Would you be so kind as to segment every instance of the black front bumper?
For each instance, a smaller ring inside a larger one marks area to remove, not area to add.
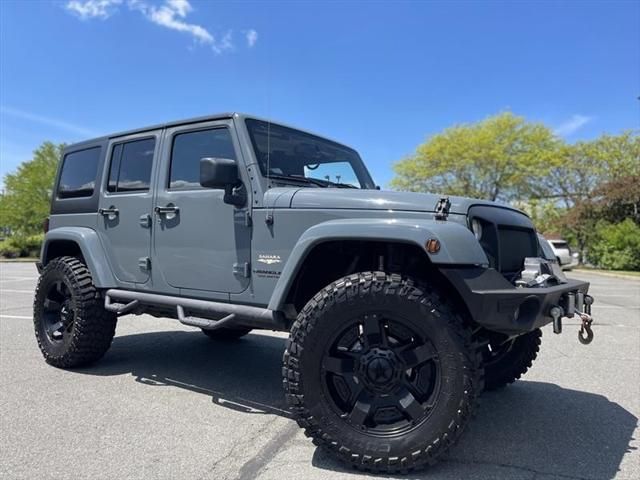
[[[555,286],[543,287],[516,288],[493,268],[444,268],[440,270],[462,297],[474,321],[486,329],[509,335],[515,335],[531,331],[553,321],[550,313],[551,307],[567,304],[568,294],[587,294],[589,286],[588,282],[567,279],[566,282]]]

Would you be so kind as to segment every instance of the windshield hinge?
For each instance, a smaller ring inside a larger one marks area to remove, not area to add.
[[[436,220],[446,220],[449,214],[451,203],[448,197],[442,197],[437,203],[435,209],[435,216]]]

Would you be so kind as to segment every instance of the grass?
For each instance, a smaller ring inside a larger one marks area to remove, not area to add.
[[[580,272],[600,274],[610,276],[629,277],[636,278],[640,278],[640,271],[635,271],[613,270],[607,270],[591,268],[582,266],[573,270]]]
[[[35,262],[39,260],[39,258],[37,257],[26,257],[12,258],[8,258],[0,257],[0,262],[11,263],[20,263]]]

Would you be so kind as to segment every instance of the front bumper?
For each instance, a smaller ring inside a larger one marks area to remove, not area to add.
[[[576,298],[583,298],[588,293],[589,283],[575,280],[569,280],[556,286],[516,288],[493,268],[445,268],[440,270],[462,297],[474,321],[489,330],[509,335],[516,335],[528,332],[552,322],[551,309],[555,306],[562,306],[565,313],[573,315],[572,309],[563,307],[572,304]],[[581,309],[583,305],[576,305],[577,310]]]

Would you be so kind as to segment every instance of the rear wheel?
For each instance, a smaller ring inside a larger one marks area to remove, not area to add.
[[[248,328],[238,327],[224,327],[214,330],[202,329],[202,332],[209,338],[213,340],[233,340],[238,339],[250,333],[252,329]]]
[[[527,372],[536,358],[540,348],[542,332],[539,328],[530,332],[517,337],[507,342],[498,345],[492,344],[487,345],[483,352],[483,357],[485,373],[485,386],[486,390],[495,390],[514,382]]]
[[[53,260],[45,267],[39,279],[35,294],[33,318],[36,338],[40,349],[47,363],[62,368],[76,367],[92,362],[102,357],[110,347],[115,331],[117,319],[116,315],[103,309],[102,300],[93,283],[89,270],[79,259],[72,257],[61,257]]]
[[[379,272],[364,272],[339,279],[321,291],[308,302],[293,325],[284,358],[284,385],[288,401],[297,417],[298,423],[317,444],[331,451],[342,460],[358,468],[378,472],[410,471],[435,462],[459,437],[468,421],[482,387],[480,359],[471,340],[471,332],[452,308],[428,286],[418,287],[411,280]]]

